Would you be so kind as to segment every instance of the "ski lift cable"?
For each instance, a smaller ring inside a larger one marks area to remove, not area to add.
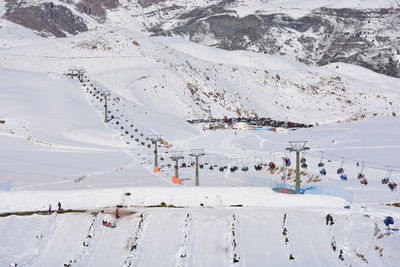
[[[385,165],[372,162],[368,161],[363,161],[365,165],[366,164],[370,168],[378,170],[387,170],[387,166],[394,171],[400,172],[400,166],[389,165]],[[361,160],[356,159],[335,154],[326,152],[323,153],[326,155],[328,155],[335,158],[342,159],[354,162],[361,162]],[[320,151],[318,150],[312,150],[308,152],[312,154],[315,152]],[[315,153],[313,154],[315,155],[316,155]]]

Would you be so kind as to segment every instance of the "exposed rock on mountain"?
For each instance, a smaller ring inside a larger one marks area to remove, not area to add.
[[[62,5],[56,5],[51,2],[28,6],[22,4],[12,0],[7,2],[7,10],[4,16],[11,21],[36,31],[41,35],[46,36],[64,37],[68,34],[75,34],[86,31],[88,29],[82,18],[76,15],[68,8]]]
[[[279,55],[288,55],[307,64],[325,65],[334,62],[342,62],[359,65],[375,71],[396,77],[400,77],[400,37],[398,33],[400,29],[400,8],[389,8],[360,10],[354,9],[341,9],[321,8],[299,18],[293,18],[286,14],[281,13],[264,15],[254,14],[241,17],[234,11],[223,9],[224,5],[233,1],[229,0],[215,5],[191,11],[180,15],[177,22],[172,26],[165,27],[169,22],[159,25],[150,29],[157,35],[178,35],[196,42],[229,50],[246,50]]]
[[[137,21],[143,31],[148,31],[154,35],[176,35],[206,45],[231,50],[245,50],[276,55],[286,55],[309,65],[324,65],[335,62],[342,62],[359,65],[380,73],[395,77],[400,77],[400,0],[383,0],[378,2],[353,0],[345,4],[340,1],[305,1],[300,5],[295,1],[286,0],[284,6],[281,1],[239,0],[79,0],[62,0],[56,4],[42,0],[32,1],[7,0],[5,18],[34,30],[42,35],[61,37],[86,31],[89,25],[95,25],[101,23],[115,23],[127,27],[132,27],[132,20]],[[115,16],[106,16],[114,11]]]

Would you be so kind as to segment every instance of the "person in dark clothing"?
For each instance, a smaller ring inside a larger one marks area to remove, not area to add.
[[[329,214],[327,214],[326,217],[326,225],[329,225],[330,226],[334,224],[334,222],[333,217]]]
[[[57,207],[58,205],[58,210],[62,210],[62,206],[60,202],[58,202]]]

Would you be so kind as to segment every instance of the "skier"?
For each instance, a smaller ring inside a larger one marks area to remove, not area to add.
[[[48,212],[50,215],[52,211],[52,207],[50,203],[49,206]]]
[[[346,181],[347,181],[347,175],[346,174],[342,174],[340,177],[341,180]]]
[[[367,185],[368,183],[367,179],[364,178],[364,179],[359,182],[362,184]]]
[[[62,207],[60,202],[58,202],[57,207],[58,205],[58,210],[62,210]]]
[[[320,170],[320,174],[325,176],[327,173],[326,169],[324,168]]]

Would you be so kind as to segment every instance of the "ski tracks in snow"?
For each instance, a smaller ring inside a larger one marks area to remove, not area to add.
[[[183,226],[183,237],[181,243],[181,244],[175,257],[176,258],[175,262],[175,266],[178,267],[186,267],[188,266],[189,258],[189,246],[190,244],[193,227],[192,219],[192,215],[188,212],[185,217],[184,223]]]
[[[228,247],[229,255],[229,266],[239,266],[241,258],[239,255],[239,252],[237,238],[237,231],[236,231],[238,223],[237,216],[233,214],[230,222],[229,223],[229,231],[228,235],[229,249]]]
[[[284,238],[284,241],[288,251],[289,256],[288,257],[289,260],[293,260],[295,259],[294,254],[294,248],[290,243],[288,235],[287,223],[287,219],[288,219],[287,213],[285,213],[283,217],[282,234]]]
[[[97,242],[97,237],[103,229],[102,222],[104,218],[104,214],[102,213],[98,213],[93,219],[93,220],[90,226],[86,237],[82,244],[83,248],[82,249],[75,257],[64,264],[65,267],[86,266],[85,263],[86,258],[90,253],[91,249],[94,247],[96,240]]]
[[[41,253],[47,244],[54,234],[58,226],[58,215],[59,214],[55,213],[50,216],[49,217],[49,226],[45,232],[36,236],[37,241],[38,240],[37,244],[37,248],[36,251],[32,252],[29,257],[29,258],[25,263],[21,263],[15,266],[32,266],[39,257]]]
[[[139,251],[142,247],[146,229],[148,225],[148,219],[149,215],[143,212],[140,215],[140,220],[136,229],[132,237],[129,242],[129,253],[124,262],[123,267],[128,267],[135,266],[137,260],[139,256]]]

